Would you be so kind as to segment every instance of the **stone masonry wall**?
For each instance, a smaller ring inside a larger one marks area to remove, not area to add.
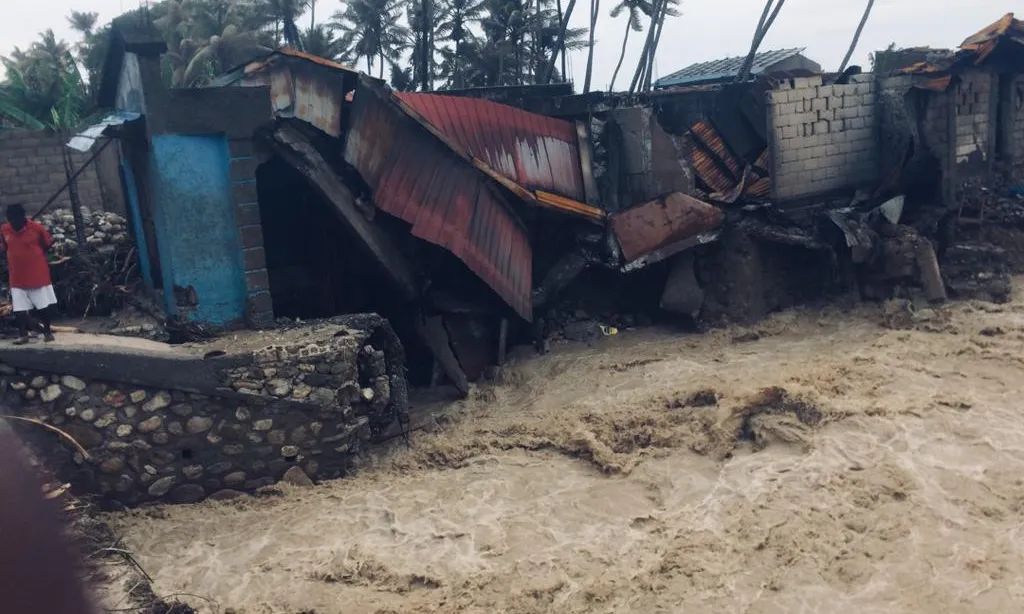
[[[56,134],[46,131],[12,130],[0,130],[0,204],[15,202],[24,203],[30,215],[34,213],[66,183],[62,154],[63,141]],[[83,205],[95,210],[101,209],[123,213],[124,207],[117,167],[116,147],[110,146],[102,153],[93,166],[82,173],[76,181]],[[92,153],[81,154],[74,152],[72,156],[77,169],[86,162]],[[66,189],[56,201],[55,206],[70,207]]]
[[[87,458],[45,430],[24,430],[59,477],[72,483],[79,494],[97,493],[106,501],[129,505],[160,501],[190,503],[224,491],[250,491],[276,482],[296,466],[313,479],[343,476],[372,434],[392,424],[398,414],[396,402],[404,402],[404,365],[395,365],[388,353],[372,344],[384,345],[367,330],[342,326],[330,326],[317,330],[318,340],[276,344],[254,351],[250,363],[221,369],[222,386],[208,394],[91,380],[73,375],[27,371],[0,364],[0,384],[4,393],[3,404],[16,415],[38,419],[60,428],[88,450]]]
[[[261,328],[271,325],[274,319],[273,306],[269,283],[258,198],[255,172],[259,162],[251,139],[233,139],[229,141],[231,177],[233,183],[236,214],[243,252],[247,293],[247,325],[256,328]]]
[[[823,85],[820,76],[791,79],[770,93],[769,103],[770,108],[769,119],[774,167],[772,174],[776,198],[786,200],[868,185],[875,181],[878,175],[874,92],[870,74],[853,78],[855,82],[844,85]]]
[[[990,132],[993,122],[991,117],[993,97],[992,87],[993,77],[990,73],[979,71],[970,71],[962,74],[955,91],[956,119],[956,164],[969,163],[973,166],[984,164],[990,160],[993,145]]]

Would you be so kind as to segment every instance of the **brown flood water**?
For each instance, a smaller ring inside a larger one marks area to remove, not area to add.
[[[471,399],[452,408],[450,424],[364,467],[356,477],[262,499],[158,508],[111,516],[160,595],[181,594],[200,611],[254,614],[685,612],[750,613],[1024,612],[1024,294],[1008,305],[953,304],[911,331],[882,328],[878,308],[864,307],[852,312],[807,310],[780,314],[752,329],[721,331],[700,337],[645,331],[605,339],[594,347],[569,347],[513,366],[505,384],[475,391]],[[698,390],[717,393],[718,405],[693,406],[687,402]]]

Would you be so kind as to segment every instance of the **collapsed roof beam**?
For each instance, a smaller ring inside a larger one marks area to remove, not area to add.
[[[320,196],[328,202],[336,215],[359,239],[362,246],[384,270],[404,300],[411,301],[419,296],[419,286],[414,268],[382,229],[372,224],[356,206],[352,193],[312,144],[296,129],[285,124],[278,124],[269,135],[268,144],[271,149],[304,177]]]

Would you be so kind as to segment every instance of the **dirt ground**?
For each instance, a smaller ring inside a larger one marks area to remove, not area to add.
[[[808,309],[779,314],[757,326],[692,337],[652,330],[610,336],[591,347],[572,345],[509,367],[501,384],[479,387],[434,430],[364,466],[358,476],[305,489],[283,488],[277,496],[134,511],[110,516],[161,595],[178,595],[202,612],[258,614],[682,612],[777,613],[1007,612],[1024,610],[1024,426],[1021,382],[1024,375],[1024,292],[1009,304],[961,303],[911,314],[898,308]]]

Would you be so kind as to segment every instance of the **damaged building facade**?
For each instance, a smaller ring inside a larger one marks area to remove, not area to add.
[[[967,219],[963,184],[1002,170],[1024,171],[1024,80],[1020,23],[1010,15],[966,40],[958,51],[896,66],[885,74],[825,75],[799,48],[757,55],[747,83],[735,83],[741,59],[695,64],[655,83],[655,91],[638,94],[573,94],[570,85],[488,88],[440,93],[395,93],[382,82],[330,61],[285,49],[230,71],[202,89],[169,90],[160,81],[161,42],[116,30],[104,80],[102,102],[139,118],[118,128],[127,194],[144,272],[169,315],[219,326],[270,326],[277,318],[317,319],[341,313],[378,312],[392,322],[410,356],[413,377],[425,382],[442,373],[460,389],[502,359],[509,342],[543,336],[566,324],[558,299],[575,282],[596,271],[606,293],[647,300],[650,307],[698,322],[749,321],[823,294],[900,276],[924,281],[930,298],[941,298],[936,262],[954,242],[942,229]],[[886,252],[899,237],[913,237],[907,266],[875,275]],[[613,285],[643,279],[649,293],[606,292]]]

